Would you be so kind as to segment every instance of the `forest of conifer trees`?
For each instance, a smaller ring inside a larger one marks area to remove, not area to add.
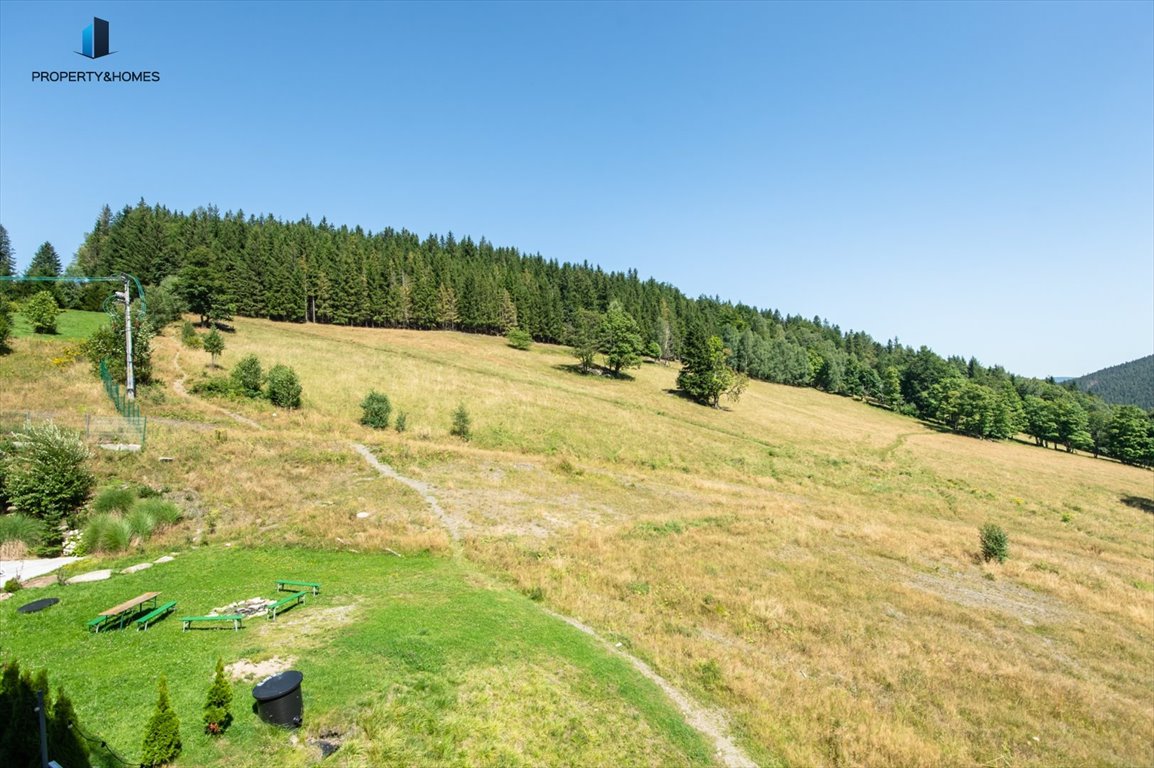
[[[106,205],[65,273],[80,275],[134,274],[147,286],[165,286],[205,321],[221,321],[237,315],[284,321],[504,334],[516,327],[541,342],[570,343],[571,329],[588,313],[604,314],[615,301],[635,322],[645,344],[666,360],[679,359],[687,337],[699,333],[720,338],[729,353],[729,365],[752,378],[856,397],[942,424],[958,433],[1001,440],[1025,431],[1040,445],[1085,450],[1135,464],[1154,465],[1154,416],[1137,408],[1111,406],[1071,385],[1015,376],[1002,368],[955,356],[944,358],[926,347],[915,350],[892,339],[882,344],[860,330],[846,332],[819,317],[809,319],[706,297],[690,299],[674,286],[628,272],[607,272],[588,263],[570,264],[455,235],[421,237],[405,230],[368,231],[304,219],[292,222],[201,207],[187,214],[142,201],[114,213]],[[96,286],[66,291],[63,302],[75,308],[98,309],[108,291]]]

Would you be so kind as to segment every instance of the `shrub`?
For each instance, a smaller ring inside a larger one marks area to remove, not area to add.
[[[232,717],[229,708],[232,698],[232,688],[225,676],[223,663],[222,659],[218,657],[214,679],[207,695],[204,711],[205,732],[211,735],[218,735],[224,732],[232,722]]]
[[[192,393],[205,396],[230,397],[235,394],[235,390],[233,382],[229,377],[221,376],[208,376],[192,383],[189,388]]]
[[[277,364],[268,373],[268,398],[275,406],[293,409],[300,407],[302,390],[297,375],[293,369],[288,366]]]
[[[360,424],[378,429],[384,429],[388,427],[392,408],[389,398],[384,394],[372,390],[361,403],[362,413]]]
[[[158,498],[148,498],[137,501],[132,508],[132,512],[140,511],[151,516],[158,526],[172,525],[178,521],[182,515],[180,510],[174,503]]]
[[[47,423],[39,426],[30,426],[14,434],[11,440],[12,449],[5,459],[5,492],[9,505],[19,512],[43,520],[48,526],[45,545],[58,546],[61,540],[60,526],[85,500],[95,481],[83,464],[90,454],[77,433]]]
[[[399,411],[396,419],[395,426],[396,431],[399,433],[406,431],[407,427],[407,413],[404,411]]]
[[[45,534],[45,524],[40,520],[22,514],[14,513],[0,516],[0,545],[10,542],[21,542],[28,547],[37,547],[41,542]]]
[[[985,561],[996,560],[1000,563],[1004,562],[1008,555],[1008,538],[1004,530],[996,524],[988,523],[980,529],[980,540],[982,556]]]
[[[157,525],[157,521],[145,508],[135,507],[124,517],[124,521],[132,537],[138,537],[143,540],[147,540],[151,535],[154,529]]]
[[[81,545],[85,552],[117,552],[128,548],[132,537],[132,530],[124,518],[114,514],[107,513],[93,515],[84,525],[81,535]]]
[[[14,593],[23,588],[23,586],[18,577],[12,577],[5,582],[3,586],[3,592],[8,593]]]
[[[155,711],[148,723],[143,741],[141,763],[146,766],[158,766],[170,763],[180,754],[182,746],[179,728],[179,721],[169,702],[166,680],[162,675],[159,682],[159,695]]]
[[[36,333],[56,334],[57,317],[60,311],[56,299],[50,291],[41,291],[24,303],[22,313],[31,325]]]
[[[524,330],[517,328],[513,328],[505,335],[509,346],[519,350],[528,350],[532,343],[532,337],[530,333]]]
[[[191,349],[198,349],[203,346],[201,338],[196,332],[194,324],[190,321],[186,321],[182,324],[181,333],[181,340],[184,346]]]
[[[11,319],[9,305],[5,297],[0,294],[0,350],[7,350],[7,343],[11,330]]]
[[[471,437],[471,421],[470,416],[464,404],[462,402],[453,413],[453,423],[449,433],[468,441]]]
[[[263,381],[263,371],[258,358],[254,355],[250,354],[241,359],[233,368],[230,375],[235,391],[247,397],[257,398],[262,395],[261,389]]]
[[[127,512],[136,500],[136,495],[132,489],[122,486],[105,488],[96,495],[92,507],[95,513]]]

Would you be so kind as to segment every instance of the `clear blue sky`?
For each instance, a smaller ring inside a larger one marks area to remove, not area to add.
[[[69,261],[105,202],[117,209],[142,198],[185,211],[201,205],[353,225],[478,236],[564,261],[587,261],[673,283],[690,295],[708,294],[832,322],[947,354],[973,355],[1026,375],[1077,375],[1154,352],[1154,3],[618,3],[406,4],[338,3],[31,3],[0,1],[0,221],[8,230],[21,268],[46,239]],[[33,70],[159,70],[160,83],[33,83]],[[110,21],[112,56],[92,61],[79,56],[81,31],[95,15]]]

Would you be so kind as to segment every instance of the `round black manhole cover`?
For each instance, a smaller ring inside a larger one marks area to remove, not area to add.
[[[29,603],[22,606],[17,609],[19,613],[25,614],[38,612],[51,606],[59,602],[59,598],[44,598]]]

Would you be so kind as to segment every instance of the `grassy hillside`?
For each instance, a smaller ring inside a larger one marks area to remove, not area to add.
[[[1110,367],[1073,379],[1080,390],[1097,395],[1109,403],[1123,405],[1136,405],[1145,409],[1154,408],[1154,354],[1130,362]]]
[[[97,329],[109,323],[109,316],[103,312],[94,312],[75,310],[63,310],[57,318],[57,334],[36,334],[27,319],[21,314],[17,313],[13,315],[13,324],[12,335],[17,338],[31,337],[70,341],[85,340]]]
[[[183,765],[290,766],[311,764],[311,750],[279,736],[251,715],[253,678],[233,685],[234,726],[217,742],[202,733],[201,714],[216,658],[257,663],[279,658],[304,673],[305,716],[313,730],[345,740],[334,764],[352,766],[453,764],[460,765],[709,765],[710,748],[678,716],[656,687],[639,676],[624,660],[609,656],[587,636],[537,610],[527,598],[483,584],[445,559],[206,547],[145,571],[97,583],[50,587],[35,595],[60,598],[58,606],[26,617],[15,612],[19,599],[0,604],[0,623],[5,627],[5,651],[27,667],[51,669],[51,681],[70,692],[83,724],[132,762],[139,758],[144,726],[156,702],[156,675],[164,673],[183,730]],[[179,618],[255,596],[272,597],[275,578],[311,578],[323,584],[322,594],[280,615],[275,622],[253,618],[240,633],[227,629],[182,632]],[[88,634],[84,623],[98,612],[146,590],[178,601],[176,612],[144,632],[131,629]]]
[[[226,339],[225,367],[248,353],[296,367],[304,386],[304,409],[288,413],[251,401],[207,401],[178,394],[202,373],[208,354],[183,350],[168,336],[154,342],[156,369],[164,383],[144,395],[151,445],[144,455],[99,455],[99,471],[180,490],[207,541],[267,546],[282,543],[324,550],[446,555],[452,550],[446,531],[417,493],[372,471],[350,448],[351,439],[368,443],[380,459],[427,485],[461,532],[465,559],[563,614],[580,618],[728,717],[741,743],[762,764],[1003,765],[1150,764],[1154,754],[1154,529],[1152,475],[1147,471],[1016,443],[992,443],[937,432],[916,422],[845,398],[754,382],[740,402],[724,410],[704,409],[673,394],[676,368],[647,364],[626,381],[574,374],[564,349],[538,345],[528,352],[512,351],[501,339],[453,334],[289,325],[243,319]],[[14,373],[38,352],[24,346],[0,362],[0,412],[33,399],[60,405],[60,397],[35,379]],[[374,432],[356,425],[359,401],[374,387],[409,414],[407,432]],[[977,529],[995,521],[1010,534],[1010,558],[1003,566],[980,562]],[[449,436],[452,409],[464,402],[474,419],[474,438],[469,444]],[[62,389],[83,388],[85,374],[78,366],[50,370]],[[256,420],[261,430],[237,422],[225,410]]]

